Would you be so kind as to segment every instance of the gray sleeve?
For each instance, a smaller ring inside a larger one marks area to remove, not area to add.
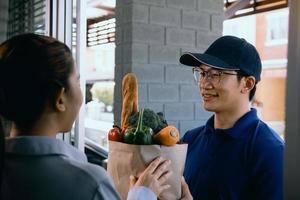
[[[108,178],[104,179],[100,182],[98,187],[96,191],[95,192],[94,196],[92,200],[121,200],[120,196],[119,195],[113,185],[110,179],[107,177]]]
[[[132,188],[129,191],[128,195],[127,200],[157,200],[157,197],[155,193],[150,189],[146,187],[142,186],[136,186]]]

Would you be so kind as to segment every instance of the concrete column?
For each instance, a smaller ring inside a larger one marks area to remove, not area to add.
[[[122,103],[121,90],[121,82],[123,75],[129,72],[133,72],[137,75],[139,84],[139,106],[150,108],[157,112],[162,111],[165,115],[168,122],[179,128],[182,135],[187,130],[202,125],[211,114],[201,109],[201,101],[197,86],[194,82],[191,68],[179,64],[179,58],[182,52],[188,51],[201,52],[208,47],[208,45],[218,37],[222,35],[223,9],[223,0],[123,0],[117,1],[116,10],[116,41],[115,92],[114,117],[115,123],[119,124]]]
[[[300,158],[299,154],[300,150],[300,125],[299,121],[300,119],[300,93],[299,89],[300,81],[300,40],[299,36],[300,32],[300,15],[299,11],[300,7],[300,0],[290,0],[289,3],[290,12],[289,17],[288,59],[287,74],[287,78],[286,111],[286,120],[285,140],[286,142],[285,149],[284,176],[284,199],[300,199],[300,192],[299,188],[300,180],[300,172],[299,168],[300,162]]]

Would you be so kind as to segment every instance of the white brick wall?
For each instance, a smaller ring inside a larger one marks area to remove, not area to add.
[[[212,32],[218,33],[222,32],[222,28],[223,20],[222,20],[224,16],[219,14],[212,14],[211,17],[211,28]]]
[[[190,84],[194,83],[194,80],[193,75],[191,72],[191,68],[181,65],[166,65],[166,79],[165,77],[166,83],[171,83],[175,84],[182,83]]]
[[[147,102],[148,98],[148,86],[147,84],[143,84],[139,83],[138,90],[138,98],[139,104],[142,102]]]
[[[210,27],[210,14],[206,13],[208,12],[190,11],[183,11],[182,16],[182,24],[183,28],[191,29],[196,30],[202,30],[209,31]]]
[[[155,44],[162,44],[164,43],[165,33],[165,29],[163,26],[157,25],[148,24],[140,23],[134,23],[132,27],[132,41],[140,42],[144,43]]]
[[[223,0],[198,0],[198,10],[201,11],[207,11],[211,13],[223,14],[224,13],[220,11],[223,11]]]
[[[160,7],[156,7],[152,6],[154,7],[150,7],[150,23],[153,24],[157,24],[167,26],[172,26],[179,27],[180,25],[181,15],[180,10],[177,10],[169,8]]]
[[[164,6],[166,4],[166,0],[118,0],[120,1],[124,1],[124,3],[129,3],[140,4],[153,5],[160,6]]]
[[[179,94],[178,85],[174,84],[153,84],[149,85],[149,102],[178,102],[179,98]]]
[[[197,8],[197,0],[167,0],[167,6],[173,8],[182,9],[193,10]]]
[[[199,103],[195,103],[195,119],[198,120],[203,120],[207,119],[213,115],[213,113],[211,112],[205,111],[200,102]]]
[[[133,72],[137,75],[139,83],[139,106],[150,108],[157,112],[163,111],[169,123],[178,127],[182,135],[187,130],[204,124],[206,120],[211,114],[203,109],[201,105],[201,100],[198,88],[193,79],[191,68],[179,64],[179,58],[182,52],[188,51],[197,52],[203,52],[211,42],[221,35],[222,31],[223,13],[223,0],[122,0],[117,2],[116,11],[116,63],[115,74],[116,78],[115,93],[115,123],[120,123],[121,104],[121,81],[124,74],[128,72]]]
[[[125,23],[128,22],[135,21],[133,22],[138,22],[147,23],[149,19],[149,9],[147,5],[144,5],[134,4],[132,5],[126,5],[123,17],[124,17],[123,19]]]
[[[172,46],[160,45],[159,45],[154,44],[150,46],[150,63],[161,63],[170,64],[168,63],[177,64],[178,62],[178,61],[180,54],[180,49]]]
[[[132,53],[130,58],[129,56],[127,59],[129,59],[127,63],[131,63],[129,62],[136,63],[147,63],[148,61],[148,45],[146,44],[134,43],[132,44],[131,45],[131,49],[129,48],[125,48],[125,51],[128,50]],[[131,62],[130,60],[131,58]]]
[[[220,36],[219,34],[212,33],[212,31],[209,35],[207,32],[208,31],[197,31],[197,46],[206,46],[206,47],[210,45],[214,40]]]
[[[199,105],[201,101],[199,92],[196,91],[199,91],[198,86],[195,84],[181,84],[180,91],[180,101],[183,102],[199,102]]]
[[[193,30],[182,29],[176,28],[166,28],[166,45],[169,45],[172,49],[173,47],[171,46],[184,46],[193,47],[196,45],[195,40],[196,36],[196,32]]]
[[[194,105],[193,103],[187,104],[189,103],[166,103],[165,106],[165,115],[168,121],[169,120],[194,120]]]
[[[156,64],[133,64],[132,67],[132,71],[134,71],[136,75],[139,80],[139,83],[163,83],[164,81],[164,65]]]
[[[180,125],[180,132],[181,138],[185,133],[186,131],[192,129],[194,127],[198,127],[204,125],[205,125],[206,121],[207,120],[181,120],[180,123],[179,127]]]
[[[161,103],[153,103],[141,102],[140,101],[139,106],[141,109],[142,107],[151,109],[156,112],[160,112],[163,111],[163,106],[165,106]]]

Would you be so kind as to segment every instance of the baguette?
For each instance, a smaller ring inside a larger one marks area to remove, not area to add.
[[[138,88],[137,79],[134,73],[128,73],[123,77],[122,84],[122,96],[123,100],[122,104],[121,123],[121,128],[124,129],[128,127],[128,121],[129,117],[138,112]]]

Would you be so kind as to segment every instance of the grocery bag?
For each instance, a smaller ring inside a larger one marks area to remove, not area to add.
[[[163,199],[172,200],[176,200],[180,199],[181,195],[181,177],[182,177],[185,164],[187,149],[188,144],[177,144],[173,146],[153,145],[135,145],[122,143],[113,141],[109,141],[109,145],[108,162],[107,170],[113,180],[117,190],[120,194],[123,200],[126,200],[129,189],[129,176],[132,175],[137,176],[144,171],[147,166],[152,161],[157,157],[160,156],[164,159],[168,159],[171,160],[171,164],[169,165],[167,170],[173,171],[171,176],[166,183],[172,186],[166,190],[159,196]]]

